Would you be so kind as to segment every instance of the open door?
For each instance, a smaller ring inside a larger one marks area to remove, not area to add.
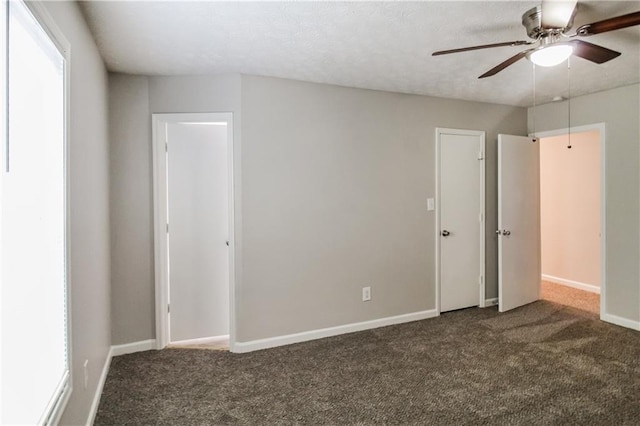
[[[498,135],[498,221],[499,273],[499,311],[503,312],[538,300],[540,296],[541,264],[540,243],[540,176],[539,141],[530,137]]]

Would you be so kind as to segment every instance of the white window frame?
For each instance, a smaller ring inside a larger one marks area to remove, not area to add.
[[[47,407],[45,415],[41,418],[40,423],[46,425],[53,425],[58,424],[73,390],[72,357],[71,279],[70,256],[70,240],[69,163],[69,111],[71,46],[41,1],[7,0],[0,0],[0,48],[2,52],[0,65],[2,81],[1,93],[3,102],[0,108],[0,113],[2,117],[0,131],[3,136],[2,154],[0,156],[3,160],[1,165],[3,173],[6,165],[8,106],[8,31],[9,3],[23,3],[59,51],[63,59],[63,103],[64,118],[63,129],[63,174],[64,218],[65,222],[64,226],[65,246],[64,250],[65,262],[65,272],[67,355],[67,379],[62,385],[62,390],[56,391],[58,398]],[[0,419],[3,413],[0,406]],[[0,342],[0,357],[2,352]]]

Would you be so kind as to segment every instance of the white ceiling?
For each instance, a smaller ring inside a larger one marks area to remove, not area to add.
[[[526,47],[506,47],[432,57],[432,51],[482,44],[527,39],[521,20],[522,13],[540,3],[531,1],[471,2],[281,2],[89,1],[81,4],[109,71],[150,75],[174,75],[240,73],[278,77],[346,86],[524,106],[533,104],[533,66],[528,60],[522,60],[493,77],[479,80],[478,76]],[[640,26],[582,39],[622,52],[621,56],[605,64],[597,65],[579,58],[571,59],[571,97],[640,82]],[[545,103],[555,96],[568,96],[568,68],[564,64],[550,69],[536,68],[536,103]],[[640,10],[640,1],[581,2],[574,26]]]

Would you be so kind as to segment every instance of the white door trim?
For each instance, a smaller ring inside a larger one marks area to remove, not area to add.
[[[166,228],[167,224],[167,198],[166,129],[168,123],[216,123],[226,123],[228,131],[227,135],[228,153],[229,235],[229,349],[234,352],[235,344],[235,247],[234,204],[235,199],[234,194],[233,113],[176,113],[172,114],[152,114],[153,187],[154,201],[154,245],[155,267],[155,281],[156,341],[156,349],[164,349],[169,344],[168,301],[168,257]]]
[[[592,124],[540,132],[535,132],[535,137],[540,138],[557,136],[584,132],[598,130],[600,135],[601,165],[601,175],[600,179],[601,195],[600,203],[601,207],[601,266],[600,303],[600,319],[604,321],[614,322],[610,320],[611,315],[606,312],[606,184],[606,123],[596,123]],[[534,137],[533,132],[529,136]]]
[[[446,134],[474,136],[479,136],[481,140],[481,148],[479,154],[479,159],[480,187],[480,216],[479,220],[480,244],[480,263],[481,281],[479,284],[479,307],[484,308],[486,299],[485,292],[486,279],[485,262],[485,225],[486,219],[485,196],[485,165],[486,161],[485,136],[485,131],[452,129],[446,128],[436,128],[435,136],[436,138],[435,150],[436,166],[436,222],[435,226],[436,256],[436,287],[436,310],[439,314],[441,310],[440,296],[441,292],[440,250],[440,227],[441,215],[440,204],[441,190],[440,186],[441,178],[441,164],[440,160],[441,144],[441,135]]]

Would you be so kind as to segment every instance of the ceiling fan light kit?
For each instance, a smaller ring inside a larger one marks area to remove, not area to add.
[[[494,75],[523,58],[527,58],[536,65],[549,67],[562,63],[572,55],[582,58],[597,64],[601,64],[617,57],[622,53],[598,45],[577,39],[577,37],[584,37],[616,30],[633,26],[640,25],[640,11],[580,26],[573,34],[568,34],[578,10],[577,0],[543,0],[541,6],[535,7],[522,14],[522,24],[525,28],[528,36],[532,41],[518,41],[489,44],[434,52],[433,56],[507,46],[532,45],[538,46],[520,52],[483,74],[478,78],[486,78]]]
[[[548,67],[555,66],[567,60],[573,52],[573,46],[561,43],[547,46],[543,46],[528,53],[527,56],[529,60],[538,66]]]

